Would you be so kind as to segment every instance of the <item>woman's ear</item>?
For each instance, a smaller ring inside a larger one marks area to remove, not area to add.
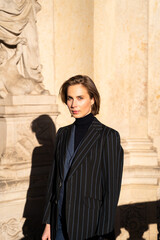
[[[91,98],[91,105],[93,105],[95,101],[94,98]]]

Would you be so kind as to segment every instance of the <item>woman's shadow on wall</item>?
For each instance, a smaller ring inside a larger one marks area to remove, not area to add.
[[[35,134],[40,146],[34,148],[32,156],[32,161],[30,177],[30,181],[25,204],[23,216],[25,220],[22,231],[24,236],[23,240],[40,240],[44,229],[44,224],[42,224],[43,213],[47,188],[48,177],[51,167],[53,161],[53,157],[55,141],[55,136],[56,132],[55,125],[50,116],[46,115],[42,115],[32,121],[31,126],[32,130]]]

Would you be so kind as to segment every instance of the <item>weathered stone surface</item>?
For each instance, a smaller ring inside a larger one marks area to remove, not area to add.
[[[101,110],[98,118],[105,124],[117,129],[120,133],[125,153],[123,183],[119,202],[120,216],[118,220],[120,221],[116,240],[138,239],[155,240],[157,236],[157,217],[155,211],[160,194],[160,180],[159,176],[160,166],[160,113],[159,109],[160,103],[160,86],[159,82],[160,70],[160,5],[158,0],[142,1],[115,0],[109,1],[103,0],[87,1],[75,0],[50,0],[46,1],[38,0],[42,7],[41,11],[37,14],[32,15],[32,10],[29,15],[29,21],[33,20],[34,34],[31,43],[37,38],[36,26],[38,29],[39,45],[36,39],[33,48],[39,46],[41,58],[36,66],[43,64],[43,68],[38,69],[43,72],[45,87],[58,96],[59,89],[63,81],[76,74],[88,74],[95,81],[101,96]],[[0,152],[2,153],[0,169],[0,178],[2,192],[0,192],[0,211],[2,215],[0,229],[0,238],[10,240],[17,240],[21,234],[19,229],[23,226],[22,230],[32,232],[35,223],[28,223],[28,218],[24,225],[22,218],[24,207],[27,203],[26,210],[39,201],[39,207],[44,201],[37,195],[30,201],[24,201],[30,179],[32,184],[27,195],[33,197],[33,193],[38,193],[38,186],[41,182],[41,176],[47,176],[47,170],[42,163],[46,155],[50,156],[49,150],[37,147],[34,152],[36,159],[40,159],[39,166],[34,166],[31,172],[31,156],[35,146],[39,146],[34,135],[30,130],[30,122],[39,115],[46,113],[50,114],[54,120],[58,114],[54,96],[8,96],[0,101],[0,129],[1,137]],[[70,116],[67,107],[57,98],[60,113],[57,119],[57,129],[74,121]],[[37,5],[37,1],[32,1],[36,5],[32,6],[30,1],[18,1],[33,8]],[[25,54],[29,45],[23,45],[23,54]],[[14,47],[14,51],[9,53],[9,58],[15,53],[16,47]],[[25,29],[25,33],[30,32],[29,26]],[[11,232],[9,225],[15,230]],[[7,2],[2,0],[0,5],[1,10],[1,4]],[[19,65],[17,70],[22,73]],[[38,229],[39,234],[43,229]],[[46,26],[46,17],[48,21]]]
[[[7,2],[4,0],[2,0],[0,6],[1,15],[0,16],[0,78],[0,98],[5,98],[9,94],[14,95],[37,94],[49,94],[49,91],[45,90],[42,83],[43,77],[41,73],[42,66],[40,64],[38,44],[38,40],[36,24],[36,14],[40,9],[40,4],[36,1],[15,1]]]

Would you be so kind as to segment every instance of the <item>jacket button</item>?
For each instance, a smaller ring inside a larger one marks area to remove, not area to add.
[[[55,202],[56,205],[58,203],[56,199]]]
[[[60,188],[62,186],[62,182],[60,182],[59,185]]]

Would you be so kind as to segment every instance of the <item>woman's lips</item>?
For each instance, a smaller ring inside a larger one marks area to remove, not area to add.
[[[78,114],[80,112],[78,111],[72,111],[72,114]]]

